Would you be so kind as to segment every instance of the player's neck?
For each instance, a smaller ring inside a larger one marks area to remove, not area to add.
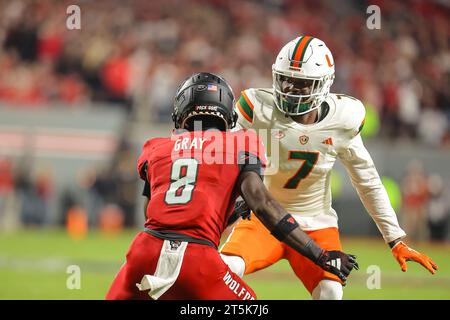
[[[291,116],[292,120],[298,123],[303,124],[313,124],[317,122],[318,120],[318,109],[316,109],[312,111],[302,115]]]

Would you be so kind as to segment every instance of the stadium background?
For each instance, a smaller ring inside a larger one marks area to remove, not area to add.
[[[449,81],[450,77],[450,6],[446,0],[370,1],[303,1],[285,0],[239,1],[235,0],[159,1],[13,1],[0,0],[0,299],[102,299],[125,255],[128,245],[143,222],[141,188],[135,170],[136,159],[144,141],[151,137],[168,135],[171,131],[170,115],[172,99],[178,83],[191,73],[202,70],[220,73],[231,83],[237,96],[244,87],[271,87],[271,64],[283,44],[301,34],[310,34],[324,40],[333,53],[336,63],[336,79],[331,91],[351,95],[363,100],[368,114],[363,135],[386,186],[401,223],[410,236],[409,243],[431,256],[441,268],[434,277],[418,266],[410,264],[408,272],[402,273],[369,216],[363,208],[342,167],[338,165],[333,175],[333,193],[345,250],[358,255],[362,269],[353,274],[344,292],[345,299],[450,299],[449,229],[450,201],[449,193],[450,127]],[[246,278],[262,299],[309,299],[306,291],[295,279],[287,264],[283,262]],[[66,29],[67,7],[75,3],[81,8],[81,30]],[[381,7],[381,30],[368,30],[366,8],[372,4]],[[66,285],[68,265],[78,265],[81,270],[81,290],[69,290]],[[369,290],[367,284],[373,264],[381,269],[381,289]]]

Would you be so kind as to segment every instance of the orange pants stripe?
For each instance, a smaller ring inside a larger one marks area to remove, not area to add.
[[[287,259],[296,275],[302,282],[307,290],[311,293],[321,280],[326,279],[337,281],[342,283],[338,277],[325,271],[316,265],[311,261],[288,246],[274,238],[266,228],[252,212],[251,220],[241,220],[235,227],[221,250],[221,254],[233,255],[242,257],[246,264],[245,274],[249,274],[267,267],[275,263],[281,259]],[[338,229],[333,227],[306,232],[318,245],[327,250],[342,250]]]

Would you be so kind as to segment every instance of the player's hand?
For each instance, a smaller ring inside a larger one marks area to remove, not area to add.
[[[359,266],[356,260],[356,256],[344,253],[340,251],[328,251],[324,250],[318,259],[316,263],[323,269],[337,276],[345,283],[350,272],[354,269],[358,270]]]
[[[239,218],[246,219],[250,220],[251,215],[251,211],[244,200],[237,200],[235,203],[234,209],[227,222],[228,227],[229,226],[236,222]]]
[[[421,264],[425,268],[431,273],[434,274],[438,267],[432,260],[432,259],[425,255],[417,251],[409,248],[404,242],[400,241],[396,243],[392,249],[392,253],[400,265],[403,272],[407,272],[407,266],[406,261],[414,261]]]
[[[251,211],[247,204],[244,200],[237,200],[235,204],[234,211],[236,213],[243,219],[251,220],[250,219],[251,215]]]

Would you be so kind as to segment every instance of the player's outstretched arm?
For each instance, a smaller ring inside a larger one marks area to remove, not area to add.
[[[351,157],[345,156],[340,158],[349,173],[353,184],[357,190],[360,197],[365,207],[376,223],[384,238],[389,244],[392,250],[394,256],[400,265],[403,272],[407,271],[407,266],[406,261],[413,261],[419,263],[431,273],[434,274],[438,267],[429,257],[408,247],[405,242],[400,240],[407,234],[400,228],[395,212],[390,203],[388,196],[369,153],[363,144],[360,134],[352,140],[348,148]],[[397,239],[392,241],[389,239]]]
[[[282,241],[300,253],[305,256],[325,270],[338,276],[344,283],[353,268],[358,269],[358,265],[355,256],[346,254],[339,251],[327,251],[318,246],[307,234],[300,229],[298,224],[292,216],[285,211],[282,207],[270,194],[264,185],[260,177],[256,172],[250,171],[245,171],[240,174],[237,185],[242,196],[250,208],[271,232],[273,236]]]
[[[404,242],[398,239],[389,243],[393,254],[396,259],[400,265],[403,272],[407,272],[407,266],[406,261],[413,261],[419,263],[431,273],[434,274],[438,267],[433,261],[432,259],[425,255],[407,246]]]

